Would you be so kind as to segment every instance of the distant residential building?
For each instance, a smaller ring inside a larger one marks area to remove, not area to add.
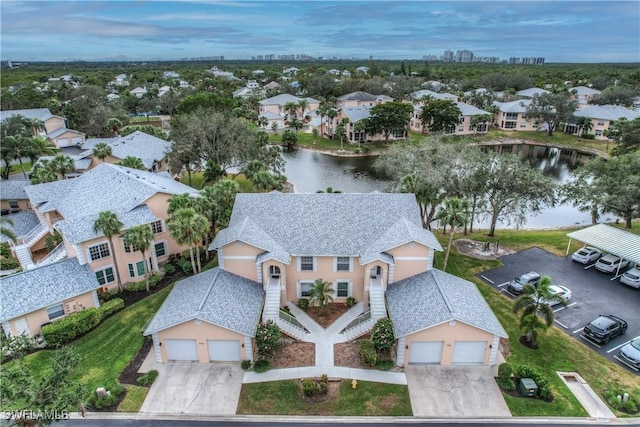
[[[596,139],[603,140],[608,139],[605,135],[606,131],[618,121],[623,118],[629,120],[633,120],[640,117],[640,112],[617,105],[589,105],[577,110],[574,114],[575,117],[586,117],[591,119],[592,128],[588,133],[594,134]],[[573,123],[566,126],[565,132],[576,134],[579,130],[577,124]]]
[[[532,98],[537,95],[547,94],[551,92],[544,89],[533,87],[534,88],[530,88],[522,90],[516,92],[516,95],[525,97],[530,98]]]
[[[436,92],[426,89],[424,89],[411,93],[410,96],[412,100],[420,100],[426,97],[431,97],[437,99],[456,101],[458,101],[458,97],[456,95],[449,93],[444,93]]]
[[[38,109],[10,110],[0,111],[0,122],[10,117],[17,116],[21,116],[27,119],[40,121],[43,127],[38,126],[34,126],[33,135],[48,138],[56,147],[60,148],[79,145],[83,143],[85,139],[85,134],[77,131],[66,128],[66,119],[52,114],[48,108],[40,108]]]
[[[489,129],[491,122],[481,124],[475,127],[472,122],[474,116],[492,114],[474,106],[460,102],[455,102],[460,111],[460,115],[458,124],[447,129],[444,133],[451,135],[472,135],[482,133],[486,133]],[[414,104],[414,111],[410,123],[410,130],[416,132],[421,133],[423,130],[422,121],[420,117],[422,113],[422,103]],[[424,131],[429,132],[428,125]]]
[[[130,91],[130,93],[138,98],[142,98],[147,92],[147,89],[142,87],[137,87]]]
[[[449,50],[445,50],[442,57],[443,62],[454,62],[454,55],[453,51]]]
[[[573,98],[578,101],[579,107],[585,107],[593,97],[600,94],[601,91],[584,86],[577,86],[568,89],[569,93],[571,93]]]
[[[106,158],[102,161],[96,158],[90,158],[90,164],[89,169],[94,168],[103,162],[113,164],[117,163],[127,157],[135,157],[139,158],[147,171],[152,172],[160,172],[168,170],[168,160],[166,156],[171,147],[171,142],[156,137],[140,131],[136,131],[128,135],[112,138],[93,138],[87,139],[82,148],[87,151],[86,155],[91,156],[92,151],[98,143],[104,143],[110,147],[112,151],[111,155]]]
[[[461,63],[469,63],[473,62],[473,58],[474,56],[473,52],[472,52],[468,50],[459,50],[457,51],[456,52],[456,62]]]
[[[531,103],[530,99],[507,102],[500,102],[496,101],[492,104],[500,108],[496,119],[496,123],[499,128],[503,130],[517,130],[526,131],[537,130],[541,127],[538,122],[525,118],[527,108]]]

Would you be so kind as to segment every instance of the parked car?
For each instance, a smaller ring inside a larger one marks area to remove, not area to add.
[[[636,267],[624,273],[619,281],[622,283],[635,288],[640,288],[640,266],[636,266]]]
[[[559,304],[568,302],[572,296],[572,292],[567,287],[560,285],[550,285],[549,288],[550,292],[553,294],[553,298],[546,300],[542,300],[541,302],[545,303],[551,306]]]
[[[532,271],[518,276],[507,285],[507,289],[512,293],[517,295],[521,293],[525,285],[530,285],[535,287],[539,284],[541,279],[541,275],[536,272]]]
[[[595,264],[595,268],[603,272],[612,273],[624,268],[628,265],[628,261],[621,258],[615,255],[611,254],[606,254],[598,260]]]
[[[628,326],[626,321],[614,315],[611,314],[607,315],[601,315],[584,327],[583,332],[583,336],[599,344],[606,344],[613,338],[626,332]]]
[[[626,364],[640,371],[640,337],[637,337],[629,342],[629,343],[620,348],[617,359]]]
[[[583,247],[577,251],[572,254],[572,260],[580,263],[585,265],[590,264],[598,260],[602,256],[602,252],[596,248],[590,247]]]

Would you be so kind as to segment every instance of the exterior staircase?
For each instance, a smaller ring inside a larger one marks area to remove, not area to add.
[[[31,254],[30,248],[47,234],[48,232],[47,228],[41,224],[36,225],[30,232],[23,236],[20,236],[17,243],[13,248],[16,256],[23,270],[29,270],[35,267]]]
[[[29,270],[35,267],[33,260],[31,256],[31,253],[28,246],[22,244],[13,247],[14,252],[23,270]]]
[[[381,279],[375,280],[372,279],[370,283],[369,289],[371,316],[374,322],[381,318],[387,317],[387,313],[385,300],[384,293],[384,287]]]
[[[60,243],[56,248],[45,257],[37,262],[36,265],[40,267],[46,265],[59,261],[67,257],[66,249],[64,243]]]
[[[275,322],[279,327],[281,331],[294,338],[304,341],[308,341],[308,332],[300,322],[294,317],[287,313],[283,311],[279,310],[279,315]]]
[[[270,277],[267,284],[265,302],[263,310],[262,319],[263,322],[266,322],[270,320],[276,323],[279,318],[280,306],[280,280]]]
[[[44,226],[42,224],[38,224],[37,226],[32,229],[29,233],[24,236],[20,238],[21,243],[29,248],[39,241],[43,237],[48,233],[48,229]]]
[[[369,304],[370,310],[363,313],[355,319],[340,333],[344,335],[346,342],[364,335],[372,330],[377,320],[387,317],[387,313],[384,292],[384,285],[380,277],[370,279],[369,294],[370,299]]]
[[[366,311],[359,316],[355,319],[340,333],[344,335],[345,342],[353,340],[367,333],[372,330],[375,324],[375,320],[371,316],[371,311]]]

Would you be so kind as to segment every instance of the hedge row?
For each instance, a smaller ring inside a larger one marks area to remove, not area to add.
[[[73,340],[79,336],[93,329],[107,317],[116,312],[124,308],[124,301],[120,298],[116,298],[107,302],[98,308],[89,308],[79,312],[73,313],[60,320],[42,327],[41,333],[47,344],[53,347],[59,347]]]

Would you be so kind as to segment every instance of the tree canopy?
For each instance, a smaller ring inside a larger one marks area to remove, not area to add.
[[[424,101],[420,115],[420,118],[422,122],[422,131],[424,134],[425,128],[429,128],[429,132],[444,132],[457,126],[460,120],[461,112],[454,101],[441,99],[430,98]]]
[[[568,92],[560,92],[556,93],[535,94],[526,110],[525,117],[528,119],[535,120],[541,124],[546,123],[548,135],[551,136],[553,132],[559,123],[569,120],[577,108],[577,101],[573,100]]]
[[[406,131],[413,109],[413,105],[401,102],[395,101],[393,102],[388,102],[377,105],[371,108],[370,115],[366,120],[366,128],[374,130],[383,134],[385,139],[385,143],[388,143],[389,138],[392,133],[402,133]]]

